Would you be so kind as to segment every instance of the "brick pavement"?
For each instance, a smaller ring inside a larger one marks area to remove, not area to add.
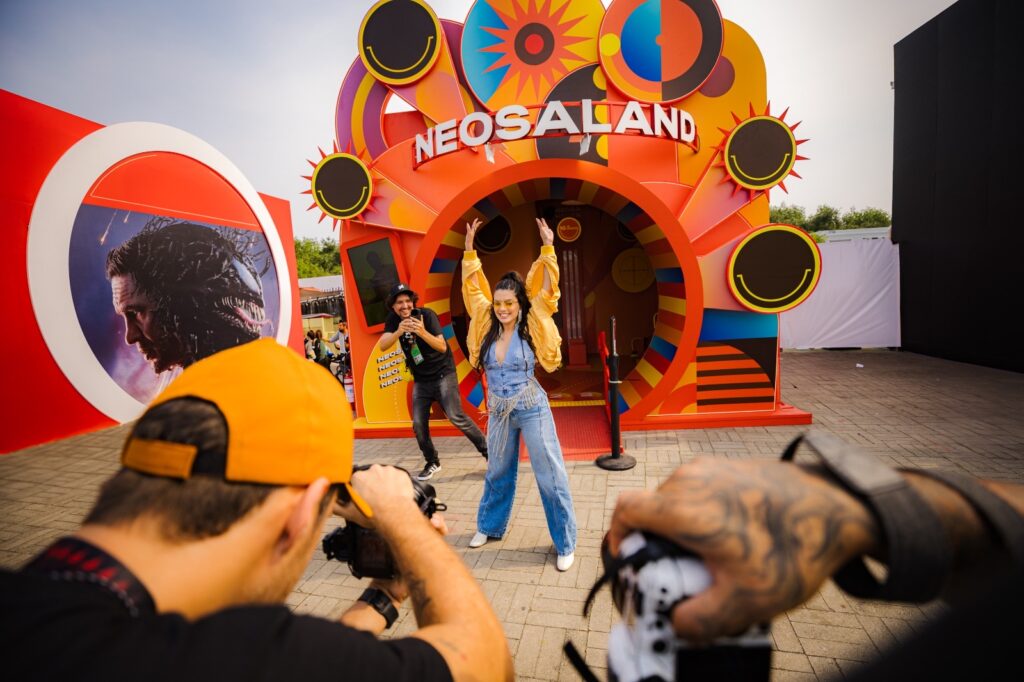
[[[449,508],[450,541],[479,580],[503,623],[521,680],[578,680],[561,653],[562,643],[570,637],[602,675],[613,611],[606,589],[598,598],[588,618],[580,616],[583,601],[599,570],[598,548],[619,490],[655,486],[679,464],[698,456],[752,458],[775,457],[800,427],[757,428],[624,433],[624,447],[639,460],[637,468],[626,472],[606,472],[587,462],[567,462],[578,519],[579,539],[576,564],[566,573],[557,573],[537,489],[528,464],[522,464],[514,516],[507,538],[469,551],[485,464],[464,438],[437,438],[444,468],[432,481]],[[867,448],[895,465],[958,470],[995,479],[1024,483],[1024,376],[906,353],[884,351],[820,352],[784,353],[783,394],[785,401],[813,412],[817,426]],[[125,426],[0,456],[0,566],[19,566],[56,537],[75,529],[94,498],[98,485],[115,470]],[[943,607],[937,603],[920,607],[854,600],[829,583],[808,602],[773,621],[773,679],[777,681],[839,678],[887,647],[904,640]],[[335,617],[361,593],[362,586],[341,563],[327,561],[318,552],[287,602],[297,611]],[[413,438],[357,442],[356,461],[396,463],[415,470],[422,464]],[[410,609],[403,609],[393,636],[406,634],[416,628]]]

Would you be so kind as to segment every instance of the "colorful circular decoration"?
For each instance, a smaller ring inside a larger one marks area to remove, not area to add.
[[[754,312],[780,313],[799,305],[812,293],[820,277],[821,267],[820,251],[814,241],[805,231],[791,225],[773,224],[757,229],[738,244],[729,258],[727,272],[728,284],[733,295],[740,304]]]
[[[612,277],[615,284],[622,290],[628,293],[637,293],[648,289],[655,281],[655,274],[648,257],[642,248],[634,247],[621,252],[614,260],[612,266]]]
[[[612,85],[631,98],[646,102],[672,102],[683,98],[700,88],[712,72],[721,54],[724,32],[721,14],[714,0],[616,0],[608,10],[601,25],[599,43],[600,62]]]
[[[607,100],[607,86],[605,77],[598,64],[594,63],[579,68],[565,76],[552,90],[545,101],[577,102],[587,99],[595,102]],[[598,143],[606,136],[595,135],[586,154],[580,155],[580,139],[566,136],[546,137],[536,138],[537,158],[566,158],[588,161],[608,166],[607,143]],[[595,105],[594,110],[595,118],[598,123],[605,123],[609,121],[609,108],[605,105]],[[580,107],[568,107],[567,111],[577,126],[582,127],[582,116]]]
[[[580,236],[582,231],[582,227],[578,219],[571,217],[565,217],[557,223],[556,231],[559,237],[563,242],[570,243],[576,241]]]
[[[312,195],[316,203],[325,214],[337,220],[347,220],[358,216],[368,205],[372,196],[373,186],[371,175],[367,167],[358,157],[345,153],[336,153],[324,157],[315,167],[311,180]]]
[[[393,85],[403,85],[415,82],[428,73],[440,55],[441,49],[440,43],[443,38],[440,24],[432,9],[421,0],[380,0],[365,15],[359,30],[359,54],[368,71],[381,81]]]
[[[462,60],[467,82],[477,99],[492,111],[513,103],[529,106],[543,102],[551,87],[571,71],[583,65],[597,61],[597,35],[604,8],[600,0],[566,0],[562,2],[531,0],[476,0],[467,15],[462,40]]]
[[[764,190],[779,184],[792,170],[796,160],[797,143],[791,130],[784,122],[771,116],[756,116],[742,122],[730,133],[723,150],[725,168],[733,180],[742,187],[754,190]]]

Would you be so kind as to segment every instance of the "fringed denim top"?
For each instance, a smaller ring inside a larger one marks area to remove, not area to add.
[[[488,392],[487,402],[489,419],[488,430],[494,440],[495,451],[501,451],[508,436],[509,417],[515,409],[530,409],[545,401],[546,396],[534,373],[536,358],[528,343],[517,333],[510,342],[504,362],[499,363],[496,356],[497,343],[491,345],[484,359],[484,369],[486,373]]]

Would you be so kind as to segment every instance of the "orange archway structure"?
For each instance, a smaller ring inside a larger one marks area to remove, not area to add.
[[[486,273],[529,266],[539,244],[532,218],[542,216],[561,225],[555,238],[562,274],[561,328],[566,366],[547,380],[549,394],[566,406],[606,401],[600,377],[598,334],[615,314],[627,356],[616,410],[625,429],[681,428],[810,422],[810,415],[780,401],[778,314],[804,301],[820,276],[820,257],[812,241],[797,228],[768,224],[768,193],[795,174],[799,144],[785,115],[773,115],[766,99],[764,66],[756,45],[741,28],[722,18],[713,0],[617,0],[606,10],[598,0],[476,0],[463,24],[439,20],[423,0],[381,0],[368,11],[359,32],[360,56],[346,74],[338,99],[334,151],[311,163],[312,206],[339,223],[360,436],[408,434],[410,387],[400,349],[376,349],[386,312],[384,295],[398,280],[407,283],[438,316],[455,360],[468,414],[478,414],[485,390],[463,347],[466,321],[458,290],[466,222],[478,218],[484,223],[478,243]],[[670,55],[659,47],[666,35],[690,47]],[[388,114],[399,99],[415,110]]]

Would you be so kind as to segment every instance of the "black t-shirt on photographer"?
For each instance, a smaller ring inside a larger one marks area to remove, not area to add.
[[[399,334],[399,342],[405,355],[407,365],[410,369],[416,381],[434,381],[455,370],[451,349],[446,347],[444,354],[434,349],[423,339],[413,334],[404,334]],[[426,332],[437,337],[443,333],[437,314],[428,308],[415,308],[414,313],[419,310]],[[397,331],[400,323],[401,319],[394,311],[389,312],[384,324],[384,331],[390,333]],[[413,358],[412,351],[413,343],[418,348],[422,358],[422,363],[416,364]]]
[[[294,614],[285,606],[245,606],[226,609],[190,622],[176,613],[157,613],[146,588],[125,570],[115,586],[128,585],[125,591],[110,589],[72,571],[59,571],[57,576],[26,570],[16,573],[0,569],[0,639],[4,646],[4,669],[11,680],[144,680],[155,681],[208,680],[213,682],[277,680],[451,681],[451,674],[443,658],[428,642],[414,638],[379,640],[368,633],[320,618]]]

